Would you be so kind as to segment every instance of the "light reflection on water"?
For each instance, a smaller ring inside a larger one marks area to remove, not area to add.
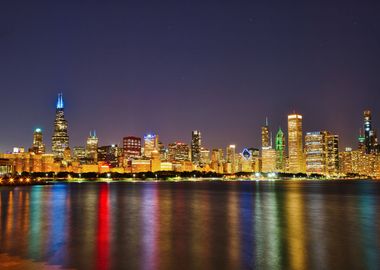
[[[166,183],[162,182],[144,183],[83,183],[57,184],[50,186],[0,187],[0,254],[6,253],[22,260],[47,263],[75,269],[276,269],[376,269],[380,264],[379,256],[380,248],[380,182],[340,182],[336,181],[322,182],[188,182]]]

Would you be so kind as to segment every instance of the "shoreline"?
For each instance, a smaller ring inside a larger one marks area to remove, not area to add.
[[[380,179],[366,178],[365,177],[361,178],[235,178],[213,177],[204,177],[194,178],[190,177],[180,178],[168,178],[170,179],[158,178],[119,178],[73,178],[69,179],[65,178],[15,178],[0,179],[0,186],[20,186],[43,185],[52,185],[62,183],[123,183],[121,182],[130,183],[138,183],[161,182],[170,182],[174,183],[185,182],[256,182],[267,182],[290,181],[292,182],[297,181],[308,181],[312,182],[331,181],[378,181]]]

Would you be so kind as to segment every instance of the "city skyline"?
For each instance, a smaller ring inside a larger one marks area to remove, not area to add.
[[[282,2],[277,4],[241,2],[237,5],[233,3],[213,3],[206,1],[185,6],[180,3],[164,3],[150,5],[126,2],[111,5],[62,3],[40,5],[28,2],[25,6],[10,2],[0,10],[2,21],[0,30],[1,86],[3,104],[0,108],[0,114],[8,116],[2,126],[0,151],[5,151],[14,145],[30,145],[30,133],[36,127],[43,127],[46,138],[51,138],[52,108],[56,92],[63,91],[67,100],[67,118],[70,122],[72,146],[82,144],[89,130],[96,129],[103,144],[115,143],[126,134],[142,134],[155,130],[167,143],[182,138],[187,141],[191,140],[189,130],[202,130],[204,144],[216,147],[230,144],[243,145],[260,145],[259,129],[267,115],[274,129],[286,127],[286,116],[294,110],[305,117],[304,130],[328,130],[341,136],[341,145],[353,145],[357,137],[362,111],[369,109],[374,113],[374,126],[380,126],[378,106],[380,79],[377,72],[380,68],[379,37],[377,33],[380,26],[379,3],[375,1],[356,2],[352,1],[343,5],[329,1],[314,3],[300,3],[295,7]]]
[[[232,143],[238,146],[238,150],[243,150],[248,147],[260,148],[263,146],[267,147],[268,146],[275,148],[274,142],[276,139],[276,134],[272,132],[275,129],[272,123],[269,124],[269,120],[266,116],[261,126],[259,131],[257,131],[258,135],[258,143],[244,145],[237,143],[232,139],[225,145],[220,145],[212,146],[212,137],[207,140],[209,149],[217,149],[222,148]],[[370,122],[370,127],[366,127],[366,114],[373,115],[372,111],[368,110],[362,111],[361,124],[358,129],[355,140],[351,145],[345,145],[339,144],[339,149],[343,150],[347,147],[355,149],[358,147],[360,136],[369,136],[369,131],[364,131],[368,128],[374,128],[375,136],[377,132],[376,119],[371,116]],[[123,139],[125,136],[140,137],[142,140],[144,136],[152,134],[156,136],[152,130],[148,130],[141,134],[125,134],[120,138],[114,140],[110,143],[106,143],[100,139],[100,145],[111,145],[115,144],[119,145],[123,145]],[[55,103],[56,115],[56,121],[62,116],[66,106],[66,102],[63,97],[63,93],[59,91],[58,97]],[[33,132],[43,133],[44,139],[44,144],[47,145],[47,152],[51,152],[54,153],[53,144],[54,132],[51,140],[46,139],[47,135],[46,129],[40,126],[35,126]],[[177,138],[171,141],[160,136],[160,141],[167,145],[173,142],[185,142],[191,146],[193,133],[191,132],[201,132],[196,130],[189,130],[186,132],[191,134],[189,140],[182,138]],[[25,145],[17,144],[10,146],[5,151],[3,145],[0,145],[0,151],[5,152],[11,152],[14,147],[23,147],[27,150],[31,144],[33,148],[33,136],[30,143]],[[76,144],[67,145],[72,148],[85,146],[87,137],[84,135],[82,142]],[[72,130],[67,131],[67,119],[62,118],[65,126],[64,129],[65,136],[70,133],[70,142],[72,134],[76,132]],[[307,133],[328,130],[326,129],[322,129],[316,130],[301,130],[303,138]],[[279,129],[282,129],[288,132],[287,122],[285,126],[279,126]],[[90,138],[93,131],[95,135],[97,129],[91,129],[86,133],[90,132]],[[342,135],[338,134],[340,138],[338,139],[341,141],[347,134]],[[52,130],[57,129],[57,124],[54,124]],[[293,113],[289,113],[286,117],[295,113],[293,110]],[[65,146],[63,146],[61,152],[63,153]],[[302,118],[304,117],[302,113],[300,113]],[[365,122],[363,125],[363,116]],[[188,133],[185,137],[189,137]],[[305,125],[304,120],[302,125]],[[263,141],[266,136],[265,142]],[[68,138],[66,139],[68,144]]]

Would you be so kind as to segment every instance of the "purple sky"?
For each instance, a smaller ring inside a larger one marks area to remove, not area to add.
[[[150,130],[158,133],[165,144],[177,140],[190,142],[191,130],[198,129],[202,131],[204,145],[210,148],[236,143],[239,148],[260,145],[260,127],[268,115],[273,132],[280,126],[286,131],[286,115],[294,110],[304,115],[304,131],[329,130],[341,135],[341,146],[356,146],[356,137],[362,122],[362,111],[367,108],[373,110],[374,124],[380,128],[380,1],[293,1],[151,1],[91,1],[35,1],[15,1],[2,1],[0,9],[0,68],[1,114],[0,151],[8,151],[13,146],[30,146],[34,127],[43,127],[46,143],[50,150],[57,92],[64,91],[71,146],[83,145],[90,130],[96,130],[101,144],[120,143],[122,137],[128,135],[142,135]]]

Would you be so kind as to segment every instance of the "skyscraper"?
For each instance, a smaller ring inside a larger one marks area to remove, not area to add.
[[[194,131],[192,131],[191,152],[191,160],[195,165],[199,165],[200,164],[201,156],[201,132],[196,130]]]
[[[137,159],[141,157],[141,138],[139,137],[132,136],[128,136],[123,138],[123,154],[124,158],[129,159]]]
[[[88,139],[87,137],[86,150],[86,159],[91,163],[96,163],[98,160],[98,139],[95,131],[91,132],[91,130]]]
[[[66,119],[65,121],[64,112],[64,107],[63,94],[59,92],[56,107],[56,114],[54,124],[54,132],[52,138],[52,151],[55,159],[58,160],[63,160],[63,156],[65,149],[69,147],[68,125]]]
[[[189,161],[190,159],[190,149],[188,145],[188,144],[183,143],[179,142],[175,142],[170,144],[169,143],[168,152],[169,161],[174,162],[185,161]]]
[[[377,152],[378,148],[378,145],[376,133],[372,125],[372,116],[371,111],[367,110],[365,111],[364,112],[364,140],[365,152],[368,154]]]
[[[33,142],[32,147],[30,150],[30,151],[35,153],[36,154],[44,154],[45,152],[45,145],[43,142],[43,136],[42,131],[40,128],[36,128],[33,135]]]
[[[339,137],[340,136],[328,133],[326,135],[326,149],[327,153],[326,158],[327,159],[326,164],[326,174],[329,175],[335,175],[339,173]]]
[[[152,151],[158,151],[158,135],[151,133],[144,135],[144,156],[150,158],[151,156]]]
[[[326,132],[307,132],[305,137],[306,157],[306,172],[310,173],[325,174],[326,172],[326,159],[327,155],[326,138]]]
[[[266,118],[265,126],[263,126],[261,131],[262,141],[262,148],[270,147],[270,133],[269,129],[268,118]]]
[[[296,114],[288,115],[288,143],[289,165],[289,173],[300,173],[305,172],[305,164],[303,150],[302,119],[302,115]]]
[[[275,147],[276,153],[276,171],[281,172],[283,172],[285,169],[285,163],[286,159],[285,154],[285,137],[283,132],[280,127],[276,135]]]

